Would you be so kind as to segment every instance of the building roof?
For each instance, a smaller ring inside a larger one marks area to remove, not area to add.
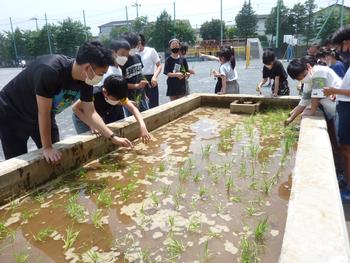
[[[114,27],[127,25],[127,23],[131,23],[135,20],[121,20],[119,21],[112,21],[108,23],[98,26],[99,28],[104,27]]]

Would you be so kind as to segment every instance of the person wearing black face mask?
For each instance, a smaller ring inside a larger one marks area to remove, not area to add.
[[[164,74],[168,76],[167,83],[167,89],[166,96],[169,96],[171,101],[178,99],[186,95],[186,80],[190,75],[189,71],[188,64],[185,58],[180,56],[179,52],[180,48],[180,43],[178,39],[173,39],[169,41],[169,44],[171,52],[171,56],[166,59],[164,69]]]

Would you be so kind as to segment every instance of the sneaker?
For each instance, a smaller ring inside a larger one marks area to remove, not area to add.
[[[347,189],[342,190],[340,191],[341,197],[342,202],[345,203],[350,203],[350,191]]]

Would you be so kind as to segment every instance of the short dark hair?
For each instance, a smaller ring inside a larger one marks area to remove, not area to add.
[[[275,56],[274,52],[270,50],[265,50],[267,51],[264,51],[262,58],[263,64],[268,65],[270,65],[275,62],[276,57]]]
[[[346,26],[348,27],[341,28],[336,31],[333,35],[332,40],[333,44],[340,45],[346,40],[350,40],[350,26]]]
[[[141,33],[140,32],[139,36],[141,43],[142,46],[145,46],[146,42],[145,36]]]
[[[121,76],[117,75],[109,75],[104,81],[103,87],[105,88],[109,96],[110,95],[119,100],[127,98],[128,94],[128,85],[126,79]]]
[[[188,50],[188,46],[189,46],[187,42],[181,42],[180,45],[180,52],[184,54],[186,54]]]
[[[83,64],[88,63],[92,64],[98,67],[105,67],[114,65],[115,61],[110,50],[97,41],[92,41],[90,42],[84,42],[79,48],[76,55],[76,61],[79,65]]]
[[[110,45],[111,50],[118,51],[119,49],[123,49],[130,50],[130,45],[127,41],[122,39],[123,40],[112,40],[111,44]]]
[[[312,43],[309,47],[310,48],[311,47],[315,47],[318,51],[320,49],[320,45],[316,42]]]
[[[140,38],[139,34],[132,32],[125,32],[127,33],[123,33],[120,37],[120,38],[125,40],[129,43],[131,48],[134,48],[139,44]]]
[[[297,58],[292,60],[289,64],[287,68],[287,71],[289,75],[292,79],[296,79],[308,69],[307,64],[308,64],[313,67],[316,63],[317,64],[316,58],[312,56],[305,56],[302,58]]]

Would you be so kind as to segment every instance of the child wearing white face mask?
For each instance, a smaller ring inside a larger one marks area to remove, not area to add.
[[[301,99],[298,106],[294,108],[290,114],[290,117],[285,121],[285,125],[290,124],[296,117],[302,113],[305,115],[313,115],[316,111],[318,106],[321,104],[328,120],[334,119],[335,113],[335,102],[330,98],[316,95],[318,94],[317,90],[312,91],[316,84],[320,82],[322,83],[322,87],[319,87],[321,92],[324,87],[339,87],[341,84],[341,80],[332,69],[325,66],[316,65],[316,58],[309,56],[307,56],[300,59],[295,59],[291,61],[287,68],[287,71],[291,78],[301,81],[304,85]],[[306,107],[311,106],[311,109]]]
[[[127,96],[128,90],[127,83],[125,79],[121,76],[112,74],[105,78],[103,86],[99,87],[94,87],[94,105],[97,113],[101,116],[103,120],[106,124],[114,122],[124,118],[123,106],[125,107],[133,114],[135,118],[138,122],[140,126],[140,138],[144,143],[148,143],[150,139],[150,136],[147,130],[146,126],[140,113],[136,106],[129,100]],[[73,122],[76,130],[78,134],[86,132],[91,129],[74,115],[73,114]]]

